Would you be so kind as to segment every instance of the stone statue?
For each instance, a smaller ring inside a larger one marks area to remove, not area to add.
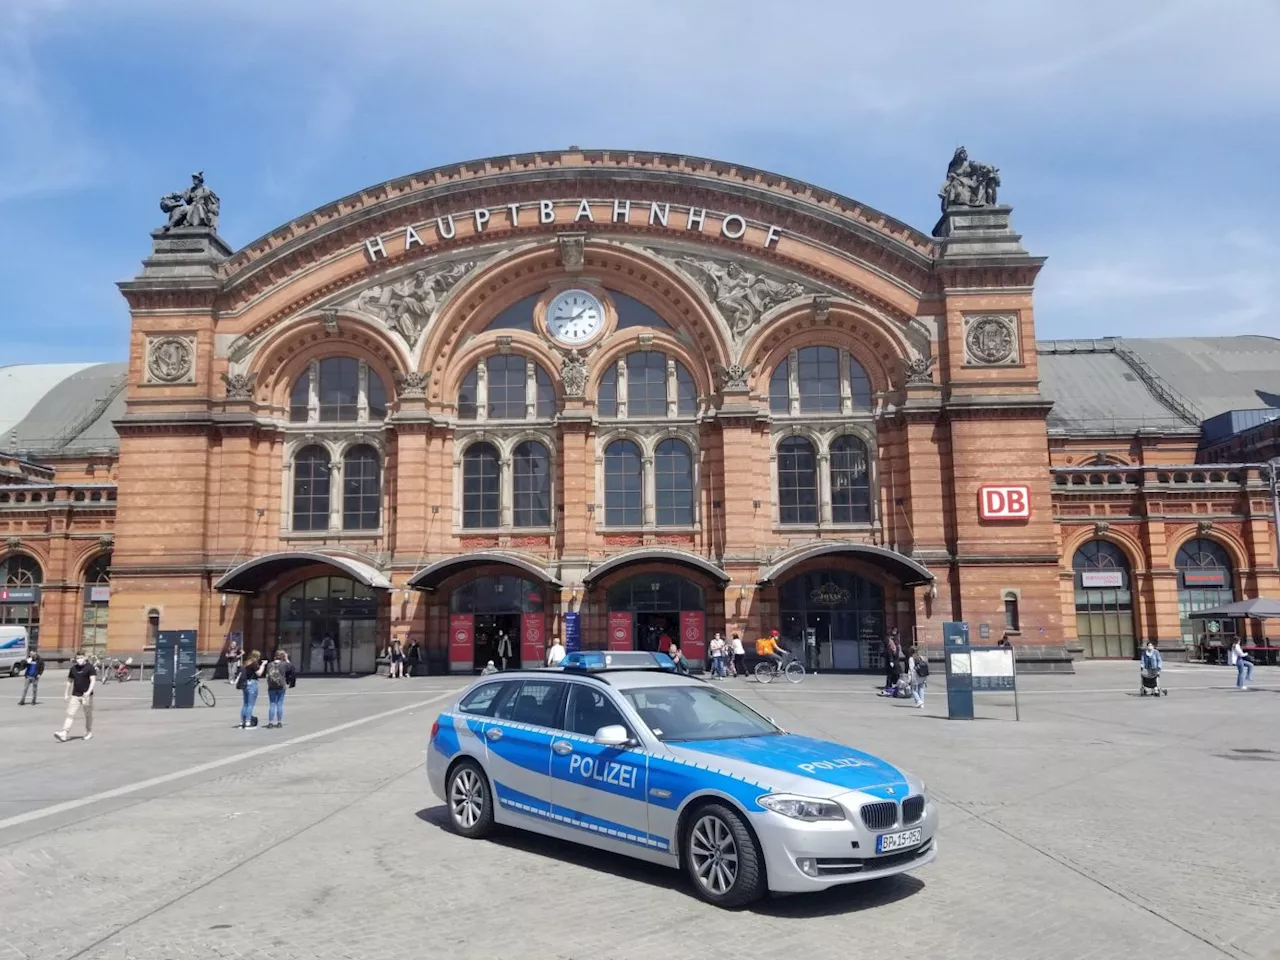
[[[679,268],[698,282],[720,311],[736,341],[742,340],[767,311],[780,304],[804,294],[804,287],[797,282],[777,280],[760,274],[752,274],[736,262],[721,263],[708,259],[697,259],[685,257],[675,261]]]
[[[230,374],[224,373],[220,375],[226,387],[226,399],[231,400],[244,400],[252,398],[256,374]]]
[[[588,374],[588,367],[586,359],[581,355],[578,349],[574,348],[564,357],[561,368],[561,377],[566,397],[584,397]]]
[[[421,397],[425,395],[425,391],[429,381],[429,374],[418,371],[409,371],[408,373],[396,373],[396,382],[401,394],[406,397]]]
[[[475,266],[476,261],[460,261],[438,268],[420,270],[393,283],[375,285],[359,293],[349,304],[353,307],[370,313],[382,320],[389,328],[401,335],[410,346],[414,346],[448,292]]]
[[[998,169],[990,165],[970,161],[966,149],[962,146],[957,148],[948,167],[946,180],[939,193],[943,214],[952,206],[982,207],[995,205],[997,201],[997,192],[1001,183]]]
[[[203,172],[192,173],[192,184],[187,190],[166,195],[160,200],[160,209],[168,215],[168,222],[163,229],[168,230],[178,227],[198,227],[216,231],[220,210],[220,202],[218,196],[204,184]]]

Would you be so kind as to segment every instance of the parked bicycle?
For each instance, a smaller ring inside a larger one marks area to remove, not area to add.
[[[786,663],[785,667],[779,667],[778,663],[772,659],[764,660],[757,664],[753,672],[758,682],[768,684],[780,675],[785,675],[786,679],[793,683],[801,682],[805,674],[805,669],[803,665],[798,659],[792,658]]]
[[[94,657],[90,661],[95,668],[100,679],[104,683],[113,680],[124,682],[132,679],[132,657],[122,661],[117,658]]]
[[[197,693],[206,706],[210,707],[214,707],[216,703],[216,698],[212,689],[205,683],[201,673],[198,670],[192,677],[189,682],[194,685]]]

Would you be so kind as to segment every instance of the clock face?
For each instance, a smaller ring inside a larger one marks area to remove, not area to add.
[[[569,289],[555,296],[547,306],[546,323],[549,333],[558,341],[568,344],[580,344],[590,339],[603,327],[604,313],[601,302],[592,294],[582,289]]]

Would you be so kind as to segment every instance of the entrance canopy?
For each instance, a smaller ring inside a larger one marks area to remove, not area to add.
[[[545,568],[529,560],[509,554],[489,551],[469,553],[439,560],[418,571],[409,581],[409,586],[421,590],[434,590],[446,579],[466,570],[486,565],[503,564],[516,568],[530,575],[540,582],[557,587],[561,586],[560,581]]]
[[[709,575],[716,579],[722,588],[728,583],[729,577],[721,567],[702,557],[690,552],[671,548],[654,547],[634,549],[611,557],[597,565],[584,576],[583,581],[589,586],[611,571],[633,564],[648,562],[661,562],[677,564]]]
[[[765,585],[776,582],[790,570],[810,559],[825,555],[841,555],[853,557],[878,568],[906,586],[912,586],[932,583],[935,579],[934,575],[918,561],[889,549],[872,545],[839,541],[833,541],[813,545],[787,557],[770,567],[759,583]]]
[[[1190,614],[1191,619],[1215,619],[1248,618],[1261,620],[1272,619],[1280,619],[1280,601],[1267,598],[1253,598],[1232,603],[1210,609],[1197,611]]]
[[[307,551],[292,551],[265,554],[242,563],[226,573],[214,584],[214,589],[222,593],[254,594],[265,585],[280,575],[296,568],[313,564],[323,564],[336,568],[367,587],[379,589],[390,589],[392,585],[385,575],[367,563],[347,557]]]

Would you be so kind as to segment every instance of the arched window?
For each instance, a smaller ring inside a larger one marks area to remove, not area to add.
[[[319,418],[321,422],[353,422],[357,419],[359,404],[359,361],[353,358],[340,357],[322,359],[319,364]]]
[[[697,393],[696,386],[691,375],[684,365],[677,362],[675,365],[677,385],[677,415],[682,416],[695,416],[697,411]]]
[[[1135,637],[1130,569],[1126,556],[1118,546],[1105,540],[1091,540],[1081,545],[1074,555],[1072,564],[1075,575],[1075,597],[1077,636],[1087,658],[1117,658],[1132,657],[1135,652]]]
[[[656,522],[657,526],[688,526],[694,523],[693,496],[693,462],[689,447],[680,439],[668,438],[658,444],[655,454],[655,467]]]
[[[798,400],[801,413],[834,413],[843,410],[843,396],[847,393],[853,410],[866,410],[872,403],[871,381],[862,365],[850,355],[847,359],[849,369],[843,370],[841,350],[826,345],[800,348],[775,368],[770,381],[770,410],[776,414],[788,414],[793,399]],[[795,376],[790,376],[793,357],[796,365]]]
[[[476,368],[471,368],[464,377],[459,391],[457,405],[457,417],[462,420],[476,420],[478,409],[477,403],[478,393],[478,376]]]
[[[147,616],[146,649],[150,650],[155,648],[157,643],[160,626],[160,612],[154,608],[149,610]]]
[[[534,332],[533,321],[533,309],[540,295],[536,294],[520,300],[502,309],[486,326],[485,330],[504,329],[516,329]]]
[[[649,417],[665,417],[667,400],[666,358],[664,354],[652,351],[639,351],[626,356],[628,418]]]
[[[496,528],[501,523],[500,466],[498,451],[491,443],[480,442],[467,447],[463,459],[463,528]]]
[[[294,423],[319,422],[354,422],[363,420],[380,421],[387,417],[387,395],[384,382],[364,361],[349,357],[328,357],[311,363],[292,385],[289,400],[289,420]]]
[[[598,415],[602,417],[617,417],[617,369],[616,364],[610,364],[602,375],[597,397],[597,407]]]
[[[605,449],[605,522],[606,526],[633,527],[643,526],[643,466],[640,450],[634,442],[627,440],[616,440]]]
[[[649,327],[670,330],[670,325],[657,313],[646,304],[625,294],[614,291],[609,291],[616,310],[618,320],[617,327],[623,329],[634,327]]]
[[[1019,601],[1016,594],[1008,591],[1003,598],[1004,612],[1004,622],[1006,633],[1020,633],[1020,622]]]
[[[348,450],[343,460],[343,530],[377,530],[380,524],[380,484],[381,476],[379,455],[375,449],[363,443]]]
[[[32,557],[15,553],[0,561],[0,584],[12,588],[28,589],[40,587],[43,580],[43,572],[39,563]],[[31,645],[39,646],[40,603],[11,603],[0,603],[0,624],[26,627]]]
[[[523,356],[507,354],[490,357],[486,362],[488,395],[487,413],[488,419],[525,419],[527,379],[526,362]]]
[[[385,420],[387,413],[387,395],[381,378],[370,368],[367,372],[367,386],[366,391],[368,416],[371,421],[378,421]]]
[[[1206,538],[1195,538],[1184,543],[1177,552],[1175,564],[1178,572],[1179,604],[1184,645],[1213,648],[1230,645],[1239,633],[1239,621],[1232,619],[1192,619],[1190,614],[1230,603],[1235,600],[1233,571],[1233,564],[1225,548],[1217,542]]]
[[[542,419],[554,417],[556,413],[556,402],[555,391],[549,376],[542,366],[534,363],[536,394],[536,417]]]
[[[860,438],[850,435],[839,436],[832,444],[830,452],[830,469],[832,520],[836,523],[867,523],[871,521],[871,499],[867,447]]]
[[[294,458],[293,497],[293,530],[300,531],[327,530],[329,526],[330,494],[330,474],[331,464],[329,454],[323,447],[312,445],[302,449]]]
[[[785,438],[778,446],[777,463],[779,502],[779,521],[784,524],[816,524],[819,520],[816,457],[813,445],[808,439],[798,436]]]
[[[82,599],[82,638],[81,647],[87,651],[100,653],[106,651],[110,589],[109,569],[112,555],[107,552],[96,557],[88,563],[83,574]]]
[[[295,382],[292,388],[290,396],[290,413],[289,418],[291,422],[307,422],[309,418],[311,377],[309,370],[301,375]]]
[[[515,448],[512,461],[513,475],[513,527],[545,527],[550,525],[550,509],[551,483],[549,459],[546,447],[536,441],[523,441]]]
[[[784,361],[776,366],[770,381],[770,410],[775,413],[788,413],[790,409],[790,390],[789,361]]]

